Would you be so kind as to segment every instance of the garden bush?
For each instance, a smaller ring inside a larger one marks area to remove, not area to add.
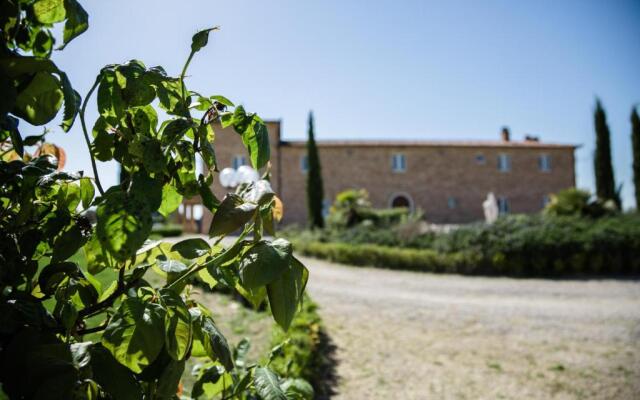
[[[182,235],[183,231],[182,225],[176,224],[158,224],[153,226],[151,234],[161,238],[166,237],[174,237]]]
[[[377,229],[361,225],[345,230],[324,232],[313,237],[314,241],[305,241],[305,235],[297,235],[296,246],[303,254],[354,265],[367,265],[398,269],[475,274],[520,276],[553,276],[579,274],[623,274],[640,272],[640,216],[636,214],[621,214],[596,219],[573,216],[562,217],[515,215],[501,218],[491,225],[478,223],[462,227],[451,232],[438,234],[431,232],[408,239],[401,239],[394,229]]]
[[[187,58],[178,77],[172,77],[160,66],[149,68],[139,60],[102,67],[84,100],[73,88],[70,79],[50,58],[88,28],[88,14],[77,0],[0,0],[0,86],[2,93],[0,117],[0,399],[175,399],[182,394],[181,379],[189,358],[206,357],[208,361],[200,367],[190,395],[194,398],[246,399],[251,398],[311,398],[307,383],[279,378],[267,364],[245,364],[240,349],[233,349],[219,330],[209,308],[193,299],[188,283],[196,273],[236,288],[253,303],[268,298],[270,315],[286,331],[302,302],[309,271],[293,256],[291,244],[283,239],[267,240],[281,214],[269,182],[265,180],[242,186],[219,201],[210,190],[216,171],[214,123],[233,128],[244,145],[254,169],[266,168],[270,158],[267,128],[263,120],[220,95],[206,96],[187,89],[186,78],[190,62],[207,44],[214,28],[202,30],[193,35]],[[234,244],[224,249],[200,239],[187,239],[174,244],[149,241],[155,212],[167,217],[186,199],[198,196],[214,217],[208,234],[219,242],[230,233],[241,232]],[[68,132],[78,115],[94,176],[63,171],[62,153],[44,144],[49,128],[26,134],[57,119],[63,132]],[[102,187],[96,161],[116,163],[122,172],[119,185]],[[97,118],[87,129],[86,108],[94,104]],[[147,279],[153,272],[162,276],[160,284]],[[33,156],[24,150],[31,146],[40,146]],[[204,172],[197,172],[197,160],[204,160]],[[95,208],[95,225],[87,214]]]

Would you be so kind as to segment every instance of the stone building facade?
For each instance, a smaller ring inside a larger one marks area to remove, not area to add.
[[[484,219],[482,203],[490,191],[498,198],[499,207],[503,213],[531,213],[540,211],[552,192],[575,186],[574,157],[575,145],[543,143],[532,137],[522,141],[510,140],[508,130],[503,130],[500,140],[488,141],[318,141],[318,146],[324,184],[325,200],[328,207],[338,193],[349,188],[364,188],[369,192],[371,203],[376,207],[407,206],[414,210],[422,210],[427,221],[437,223],[465,223]],[[307,219],[305,186],[306,182],[306,141],[282,141],[280,121],[268,121],[267,126],[270,138],[272,186],[284,204],[283,224],[305,224]],[[215,146],[219,168],[249,164],[249,159],[240,137],[231,128],[223,129],[217,127]],[[216,180],[213,190],[220,199],[227,191]],[[211,215],[205,212],[202,226],[209,227]]]

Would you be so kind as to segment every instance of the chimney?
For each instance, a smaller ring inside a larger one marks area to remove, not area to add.
[[[502,128],[501,134],[501,138],[503,142],[509,142],[510,140],[510,133],[509,128],[505,126],[505,127]]]
[[[538,136],[530,135],[525,135],[525,141],[528,142],[539,142],[539,138]]]

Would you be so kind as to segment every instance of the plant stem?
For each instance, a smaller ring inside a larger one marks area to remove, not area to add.
[[[180,76],[181,88],[181,94],[182,100],[186,103],[185,93],[186,87],[185,89],[184,79],[189,65],[195,53],[194,51],[191,51],[184,65]]]
[[[194,274],[200,271],[200,270],[226,262],[229,255],[233,248],[240,244],[245,237],[251,229],[251,227],[246,227],[236,240],[233,245],[228,248],[213,259],[201,265],[197,265],[182,275],[177,279],[173,282],[165,287],[169,289],[177,285],[186,280]]]
[[[97,87],[99,83],[100,79],[100,74],[87,94],[83,102],[80,112],[80,118],[85,140],[87,145],[91,161],[94,174],[94,178],[98,189],[101,195],[104,195],[104,191],[100,182],[96,164],[94,156],[91,149],[90,141],[87,130],[85,120],[85,112],[88,101],[94,91]]]
[[[87,317],[100,312],[104,309],[110,307],[115,301],[118,297],[124,293],[138,281],[137,279],[129,282],[128,284],[125,283],[124,276],[125,267],[121,266],[119,273],[117,287],[115,291],[112,294],[102,301],[89,306],[83,309],[78,312],[78,317],[80,318]]]

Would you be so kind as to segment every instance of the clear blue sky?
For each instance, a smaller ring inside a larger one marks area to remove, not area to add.
[[[640,0],[593,1],[363,1],[153,1],[81,1],[90,15],[90,29],[53,58],[71,77],[76,88],[84,95],[102,66],[137,58],[149,65],[163,65],[170,74],[178,75],[189,48],[191,35],[199,29],[219,24],[223,29],[212,37],[209,46],[195,58],[190,71],[189,88],[207,94],[222,94],[267,118],[282,119],[285,139],[305,138],[307,111],[314,109],[318,138],[444,139],[496,139],[502,125],[510,126],[514,139],[521,139],[525,133],[537,134],[545,141],[582,144],[576,155],[578,186],[593,189],[592,157],[594,137],[592,114],[596,95],[603,100],[611,130],[616,179],[624,184],[624,202],[628,208],[632,203],[630,128],[629,118],[632,105],[640,102]],[[78,123],[69,134],[57,133],[49,138],[67,149],[69,169],[91,171]],[[110,185],[116,182],[115,165],[101,164],[101,179]],[[95,120],[94,102],[88,120]]]

